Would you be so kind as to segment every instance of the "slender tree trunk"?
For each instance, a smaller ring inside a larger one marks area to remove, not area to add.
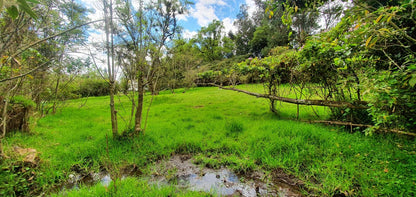
[[[4,138],[6,134],[7,124],[7,110],[9,99],[8,100],[9,94],[8,92],[4,98],[4,104],[2,110],[3,108],[1,119],[1,128],[2,132],[0,136],[0,158],[4,157],[3,146],[3,138]]]
[[[19,85],[21,81],[21,78],[6,94],[4,98],[4,104],[2,110],[3,108],[1,119],[1,124],[2,132],[0,136],[0,157],[4,156],[3,151],[3,145],[2,143],[7,131],[7,124],[8,118],[7,109],[9,104],[10,98],[13,94],[12,93]]]
[[[144,60],[143,49],[143,18],[143,1],[141,0],[139,2],[139,47],[138,60],[139,64],[137,65],[139,69],[137,69],[139,73],[137,79],[137,90],[138,96],[136,109],[135,120],[134,130],[136,134],[139,134],[142,130],[141,126],[142,122],[142,118],[143,104],[145,90],[144,89],[144,76],[145,78],[144,71],[144,63],[143,58]]]
[[[55,114],[56,112],[58,100],[58,94],[59,86],[61,77],[60,75],[62,74],[58,73],[58,78],[57,80],[55,89],[54,94],[55,94],[54,97],[53,105],[52,114]]]
[[[143,101],[144,97],[144,86],[143,75],[141,72],[138,77],[138,99],[136,108],[135,121],[135,129],[134,129],[136,134],[140,133],[142,130],[141,126],[142,122]]]
[[[115,93],[115,85],[114,81],[111,81],[110,84],[110,104],[111,116],[112,128],[113,136],[114,138],[118,137],[118,130],[117,115],[117,111],[115,109],[114,95]]]
[[[7,126],[7,109],[9,102],[9,94],[7,94],[4,99],[4,103],[3,107],[1,124],[2,126],[2,133],[0,137],[2,138],[0,139],[4,138],[5,134],[6,134]]]
[[[104,0],[104,11],[106,19],[105,20],[106,43],[107,57],[107,61],[108,73],[110,89],[110,104],[111,118],[112,128],[113,138],[117,138],[118,136],[117,112],[115,109],[114,99],[115,89],[114,58],[113,37],[113,32],[112,11],[112,0],[110,0],[110,4],[108,6],[107,1],[108,0]],[[108,13],[108,12],[110,12],[110,17]],[[109,45],[111,44],[112,46]]]

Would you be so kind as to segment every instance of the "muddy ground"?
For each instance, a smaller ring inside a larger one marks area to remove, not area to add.
[[[292,197],[298,197],[303,196],[299,189],[303,187],[302,182],[284,173],[283,170],[276,170],[267,175],[260,171],[253,171],[243,175],[235,173],[225,167],[214,169],[199,166],[193,163],[192,155],[174,155],[168,160],[161,160],[149,168],[149,172],[144,174],[134,165],[127,166],[120,171],[118,175],[121,179],[129,176],[133,176],[149,180],[149,184],[164,185],[175,185],[181,189],[185,189],[208,192],[220,196],[242,196],[246,197],[267,196]],[[97,173],[73,173],[69,175],[68,182],[60,187],[61,191],[78,188],[80,184],[85,185],[92,185],[100,182],[103,186],[108,186],[112,180],[110,174],[105,171]]]

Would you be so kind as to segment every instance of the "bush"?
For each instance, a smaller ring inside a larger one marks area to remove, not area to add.
[[[76,92],[79,94],[83,97],[94,96],[102,96],[109,95],[109,83],[104,80],[96,79],[87,79],[81,82],[79,90]]]

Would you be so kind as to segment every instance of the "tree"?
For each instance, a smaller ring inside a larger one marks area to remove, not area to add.
[[[137,91],[138,95],[137,104],[133,105],[135,108],[135,117],[134,132],[137,134],[144,130],[142,123],[143,100],[145,91],[145,87],[147,84],[153,95],[157,93],[157,86],[161,73],[161,67],[163,67],[162,56],[166,54],[169,40],[170,42],[180,30],[178,25],[176,16],[185,12],[188,1],[170,0],[160,0],[144,6],[142,1],[140,1],[139,10],[135,10],[130,1],[126,0],[121,2],[117,14],[123,27],[128,33],[120,34],[120,38],[123,42],[123,45],[127,47],[127,50],[123,50],[121,58],[125,64],[124,68],[127,68],[125,73],[131,73],[127,76],[135,76],[137,81]],[[146,61],[146,57],[150,57],[150,61]]]
[[[236,55],[245,55],[249,53],[250,51],[250,46],[249,42],[253,39],[256,28],[254,22],[249,16],[247,9],[248,9],[247,5],[244,4],[240,6],[240,11],[235,22],[234,21],[234,25],[236,25],[238,29],[236,34],[233,39],[235,43],[236,49]]]
[[[33,12],[28,2],[33,3],[39,3],[38,1],[34,0],[19,0],[15,1],[5,0],[0,0],[0,12],[2,12],[3,8],[4,7],[5,7],[8,14],[14,19],[16,19],[17,18],[19,14],[19,10],[24,12],[30,15],[30,17],[35,19],[38,17],[37,16],[34,11]]]
[[[63,74],[74,74],[80,71],[82,64],[76,64],[81,62],[76,62],[72,57],[68,56],[68,50],[81,44],[85,41],[86,37],[85,29],[77,29],[54,40],[57,50],[54,55],[58,57],[58,58],[53,69],[52,69],[55,74],[56,82],[54,89],[54,96],[53,100],[52,113],[55,114],[57,109],[58,103],[59,101],[58,96],[60,89],[60,84],[66,82],[62,81]],[[67,29],[71,27],[83,24],[89,19],[87,17],[88,11],[86,8],[72,0],[68,1],[63,1],[57,6],[62,16],[59,21],[53,23],[58,24],[56,31],[63,31],[60,29]],[[74,76],[69,79],[69,82],[72,82]],[[69,19],[64,21],[64,18]]]
[[[114,95],[116,90],[115,83],[115,75],[116,77],[115,68],[115,64],[114,41],[114,36],[113,13],[113,5],[112,0],[106,1],[108,0],[103,0],[103,8],[104,10],[105,24],[106,44],[105,44],[107,59],[107,64],[108,80],[110,87],[110,108],[111,118],[112,130],[113,138],[117,138],[119,136],[118,129],[117,116],[117,112],[115,109]]]
[[[36,81],[34,77],[39,77],[46,78],[49,73],[47,68],[56,57],[56,51],[54,48],[55,44],[54,39],[83,26],[92,23],[90,22],[77,25],[64,30],[59,31],[56,33],[49,34],[45,27],[50,25],[50,21],[59,21],[60,18],[59,11],[53,9],[49,6],[40,6],[36,9],[32,11],[30,7],[25,7],[24,0],[19,0],[17,4],[4,4],[8,12],[2,12],[0,27],[0,87],[2,90],[0,96],[5,101],[2,105],[1,122],[0,124],[3,135],[5,134],[9,118],[8,115],[9,104],[15,95],[26,97],[37,95],[45,86],[38,88],[36,93],[30,91],[35,85]],[[46,0],[41,3],[46,4],[52,3]],[[37,75],[38,71],[41,71],[42,75]],[[29,16],[19,11],[23,11],[31,16]],[[56,2],[58,6],[62,2]],[[16,17],[14,12],[19,13]],[[33,22],[34,17],[38,19]],[[48,13],[43,15],[38,13]],[[29,1],[33,3],[38,1]],[[3,8],[3,3],[0,7]],[[53,28],[57,28],[55,25]]]
[[[320,27],[323,28],[324,30],[328,30],[333,27],[340,21],[340,17],[342,16],[343,8],[344,10],[344,5],[342,2],[336,1],[330,1],[326,3],[319,8],[318,9],[320,13],[320,17],[322,18],[324,23],[324,27]]]
[[[263,57],[268,56],[271,49],[277,46],[287,46],[290,41],[289,38],[289,33],[291,29],[284,24],[282,20],[283,10],[282,6],[278,6],[280,7],[275,8],[273,14],[268,14],[262,13],[262,19],[259,26],[255,30],[252,38],[249,43],[250,51],[254,56],[258,56]]]
[[[271,18],[275,13],[281,13],[281,17],[283,24],[287,25],[290,30],[289,38],[290,38],[294,33],[295,37],[292,44],[295,48],[302,46],[305,42],[307,37],[311,35],[319,26],[317,22],[319,15],[318,8],[329,0],[315,0],[311,1],[307,0],[289,0],[285,2],[281,1],[267,1],[268,6],[266,10]]]
[[[214,20],[206,27],[202,27],[198,33],[198,36],[195,41],[196,45],[199,49],[201,55],[207,62],[211,62],[215,60],[221,60],[227,57],[228,54],[232,53],[234,46],[230,43],[232,43],[230,38],[223,36],[223,32],[224,27],[221,21]]]
[[[203,59],[198,56],[199,51],[195,47],[192,40],[189,41],[181,39],[178,39],[174,41],[173,47],[171,47],[169,51],[169,55],[164,58],[166,65],[163,70],[164,70],[163,77],[165,85],[170,90],[174,93],[174,89],[180,87],[184,87],[189,88],[193,86],[195,82],[197,75],[197,69]]]

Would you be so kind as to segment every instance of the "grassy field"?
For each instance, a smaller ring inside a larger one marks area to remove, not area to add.
[[[55,115],[49,115],[35,122],[32,134],[16,133],[8,136],[4,143],[6,154],[11,154],[14,146],[33,148],[40,152],[41,162],[37,168],[16,173],[11,166],[16,164],[12,158],[1,163],[0,194],[9,195],[29,195],[33,192],[48,191],[66,180],[74,169],[97,172],[103,169],[116,170],[133,164],[144,170],[162,158],[169,158],[172,153],[189,153],[195,155],[202,164],[213,167],[224,165],[239,173],[261,170],[271,174],[280,169],[304,182],[305,195],[331,196],[337,193],[343,193],[355,196],[416,196],[416,141],[393,135],[380,135],[366,136],[361,133],[350,133],[340,128],[308,124],[290,120],[296,117],[296,105],[278,103],[279,116],[269,112],[267,100],[212,87],[191,89],[182,94],[178,89],[176,95],[166,91],[155,97],[150,112],[146,134],[137,138],[120,141],[112,141],[108,97],[89,98],[84,106],[85,99],[69,101],[67,106]],[[91,195],[105,196],[112,192],[118,195],[135,192],[146,196],[192,196],[205,194],[179,190],[174,187],[154,187],[141,180],[129,178],[120,182],[117,191],[98,185],[90,189],[84,188],[70,192],[68,196]],[[130,104],[126,96],[120,96],[117,104],[120,130],[126,129],[124,121],[129,113]],[[299,116],[303,119],[313,119],[316,115],[310,107],[301,107]],[[244,85],[239,88],[261,92],[263,88],[259,85]],[[327,117],[327,111],[323,108],[314,108],[315,112],[322,118]],[[37,174],[33,180],[21,179],[29,173]],[[150,101],[150,96],[146,96],[146,102]]]

